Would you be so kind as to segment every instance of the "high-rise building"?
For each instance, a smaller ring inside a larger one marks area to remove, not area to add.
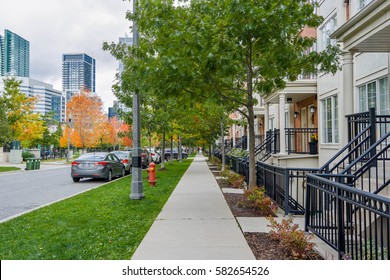
[[[4,76],[4,38],[1,34],[0,37],[0,76]]]
[[[4,37],[0,36],[0,76],[9,76],[29,77],[30,51],[29,41],[28,41],[16,34],[6,29],[5,28]]]
[[[117,117],[122,113],[126,113],[131,112],[131,109],[127,107],[123,104],[120,102],[116,100],[114,100],[113,103],[113,107],[109,107],[108,110],[108,119],[109,119],[116,116]]]
[[[95,59],[86,54],[63,54],[62,79],[62,89],[65,94],[67,101],[76,93],[80,92],[81,88],[92,92],[96,92],[95,88],[96,78],[96,64]]]
[[[129,45],[129,46],[133,45],[133,39],[132,37],[128,37],[126,34],[125,37],[120,37],[119,39],[119,43],[122,44]],[[122,62],[120,60],[119,65],[119,71],[120,73],[123,72],[124,67]]]
[[[109,107],[108,110],[108,117],[109,119],[115,116],[118,116],[118,112],[122,112],[126,113],[132,110],[128,108],[123,104],[118,101],[115,100],[114,103],[113,107]],[[122,44],[129,45],[129,46],[133,45],[133,38],[126,35],[124,36],[126,37],[120,37],[119,39],[119,43]],[[124,66],[122,62],[120,60],[119,63],[119,73],[122,73],[124,69]]]
[[[28,96],[33,96],[38,97],[38,101],[35,106],[34,112],[44,115],[51,112],[53,113],[53,118],[57,121],[63,121],[65,118],[65,101],[61,91],[54,89],[53,85],[40,81],[29,78],[23,77],[15,77],[17,80],[22,82],[20,86],[20,91]],[[3,79],[0,79],[0,95],[4,88],[4,83]]]

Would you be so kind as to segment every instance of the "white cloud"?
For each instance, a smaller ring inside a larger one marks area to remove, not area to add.
[[[24,38],[30,42],[30,77],[39,80],[52,84],[57,90],[62,90],[62,53],[85,53],[96,59],[96,92],[101,96],[106,108],[110,106],[115,98],[111,91],[111,87],[119,64],[109,53],[102,50],[103,41],[118,42],[118,38],[130,33],[130,22],[125,19],[126,12],[131,9],[132,5],[131,1],[112,0],[0,0],[0,34],[3,34],[4,29],[8,29]]]

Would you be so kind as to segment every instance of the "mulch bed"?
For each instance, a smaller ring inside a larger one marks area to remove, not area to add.
[[[243,199],[243,195],[242,194],[228,193],[224,193],[225,200],[226,200],[232,212],[235,217],[262,217],[263,215],[259,212],[252,208],[242,207],[239,206],[239,202]]]
[[[244,233],[244,235],[248,243],[248,244],[257,260],[291,260],[293,259],[288,253],[284,247],[277,241],[273,240],[269,237],[267,233],[255,232],[257,233]],[[242,207],[238,206],[238,202],[243,198],[243,194],[229,193],[224,193],[225,199],[232,212],[235,217],[261,217],[264,216],[253,208]],[[220,188],[231,188],[225,179],[216,179],[218,184]],[[310,259],[315,260],[322,260],[323,258],[314,251],[310,256]],[[213,171],[214,176],[219,176],[214,172]],[[213,167],[209,165],[210,169]],[[211,170],[215,170],[214,168]]]

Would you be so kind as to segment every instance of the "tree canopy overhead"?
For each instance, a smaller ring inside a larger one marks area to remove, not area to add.
[[[128,13],[128,19],[137,21],[140,34],[139,47],[126,49],[118,45],[105,45],[117,58],[124,61],[125,69],[120,78],[120,86],[125,94],[131,92],[152,92],[163,97],[170,96],[186,96],[195,103],[210,100],[224,107],[226,111],[239,110],[248,121],[249,135],[250,175],[249,184],[252,188],[255,184],[254,131],[254,107],[257,103],[254,93],[267,96],[283,89],[288,81],[295,81],[301,73],[337,72],[338,66],[337,62],[339,50],[337,46],[329,46],[323,51],[310,51],[315,43],[316,37],[302,36],[302,31],[306,28],[316,28],[322,23],[323,18],[315,14],[315,5],[305,0],[266,0],[248,1],[236,0],[214,1],[198,0],[184,1],[162,0],[138,0],[137,14]]]

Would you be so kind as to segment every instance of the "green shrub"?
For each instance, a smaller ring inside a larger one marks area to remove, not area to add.
[[[222,164],[221,163],[219,159],[216,157],[212,156],[209,158],[209,162],[214,165],[218,166]]]
[[[234,148],[227,153],[229,156],[242,157],[247,157],[249,153],[247,152],[249,151],[243,150],[240,148]]]
[[[35,158],[35,155],[32,153],[27,151],[23,151],[22,153],[22,157],[25,162],[26,158]]]
[[[282,223],[278,223],[272,216],[268,218],[271,224],[270,227],[273,229],[268,233],[271,239],[279,241],[286,249],[291,256],[295,259],[301,260],[304,259],[311,259],[311,255],[313,254],[314,243],[310,241],[313,237],[313,235],[307,235],[304,231],[299,229],[297,224],[293,224],[293,219],[291,215],[286,219],[282,219]]]
[[[229,169],[225,169],[224,171],[221,171],[220,175],[224,177],[226,177],[226,180],[228,178],[231,172]]]
[[[244,191],[244,197],[240,204],[242,207],[246,207],[255,209],[259,211],[263,216],[275,216],[276,210],[277,212],[278,207],[265,193],[265,192],[264,188],[254,187],[253,189]]]
[[[243,186],[244,182],[244,178],[243,176],[233,172],[230,172],[227,178],[228,183],[234,187],[235,188],[241,188]]]

